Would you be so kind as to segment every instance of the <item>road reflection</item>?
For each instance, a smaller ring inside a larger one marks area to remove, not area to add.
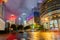
[[[25,32],[23,36],[24,36],[25,40],[60,40],[60,32]],[[0,40],[6,40],[6,38],[8,34],[3,34],[5,35],[0,35]],[[20,33],[19,32],[19,34],[20,34]]]
[[[30,32],[28,33],[31,37],[30,38],[30,40],[60,40],[60,32]]]

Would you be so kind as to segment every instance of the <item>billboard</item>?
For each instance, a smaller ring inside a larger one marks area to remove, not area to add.
[[[26,20],[29,21],[30,20],[34,17],[34,13],[31,13],[27,18]]]

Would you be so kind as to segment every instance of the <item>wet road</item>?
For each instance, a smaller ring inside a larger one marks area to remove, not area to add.
[[[9,34],[0,34],[0,40],[6,40],[6,39],[8,35]]]
[[[26,39],[25,40],[29,39],[30,40],[60,40],[60,32],[29,32],[26,34],[25,32],[25,35],[24,35]],[[7,35],[0,35],[0,40],[6,40]]]
[[[30,40],[60,40],[60,32],[30,32],[30,36],[31,36]]]

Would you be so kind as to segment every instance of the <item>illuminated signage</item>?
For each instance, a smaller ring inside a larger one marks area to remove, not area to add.
[[[32,14],[30,14],[27,18],[27,20],[29,20],[33,18],[34,16],[33,12]]]

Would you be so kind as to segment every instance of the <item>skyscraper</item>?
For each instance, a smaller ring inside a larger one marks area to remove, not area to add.
[[[41,16],[40,14],[41,24],[45,25],[44,26],[44,28],[50,29],[54,29],[53,28],[57,30],[58,29],[60,29],[60,0],[44,0],[44,1],[41,6],[40,10]]]

